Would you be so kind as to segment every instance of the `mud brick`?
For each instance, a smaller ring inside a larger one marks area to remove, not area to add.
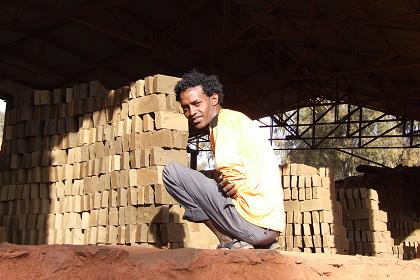
[[[292,187],[291,190],[291,199],[294,200],[298,200],[299,196],[298,188],[294,187]]]
[[[180,78],[169,76],[158,74],[153,76],[153,87],[151,93],[164,93],[172,95],[176,95],[174,89]],[[150,80],[146,82],[149,83],[147,86],[148,90],[150,90]]]
[[[106,243],[109,244],[113,244],[113,245],[117,244],[118,234],[118,227],[116,226],[111,225],[107,225],[106,227],[107,235]]]
[[[113,139],[112,132],[112,127],[110,125],[106,124],[104,125],[103,126],[103,131],[104,133],[103,140],[108,141],[112,140]]]
[[[125,217],[125,213],[126,207],[119,207],[118,210],[118,225],[122,226],[125,225],[126,225]]]
[[[74,195],[73,202],[73,207],[72,207],[74,212],[80,213],[82,210],[82,196],[78,195],[76,195],[75,197]]]
[[[315,222],[312,224],[313,234],[316,235],[320,235],[321,233],[321,227],[319,222]]]
[[[102,190],[109,190],[110,188],[111,181],[111,177],[109,173],[105,174],[100,175],[99,180],[99,189]]]
[[[125,188],[118,188],[117,191],[117,205],[120,206],[126,206],[128,205],[127,200],[127,189]]]
[[[334,216],[332,211],[324,210],[323,210],[319,212],[319,219],[321,223],[334,223]]]
[[[101,208],[107,208],[109,205],[109,191],[105,190],[104,190],[102,191],[101,192]]]
[[[137,225],[130,224],[125,227],[125,243],[128,244],[133,244],[136,242],[137,230],[138,229]]]
[[[55,217],[54,228],[55,230],[59,230],[63,228],[63,214],[59,213],[58,213],[53,216],[55,216],[54,219]]]
[[[54,150],[52,151],[51,152],[51,164],[54,165],[62,165],[67,163],[67,155],[66,151],[62,150]]]
[[[128,205],[132,205],[133,206],[138,204],[138,190],[136,186],[130,186],[128,189]]]
[[[64,183],[64,196],[68,196],[71,195],[72,185],[72,181],[70,180],[66,180]],[[32,190],[32,185],[31,188]]]
[[[188,131],[188,121],[183,114],[166,111],[159,111],[155,113],[155,121],[156,129],[172,129],[182,131]]]
[[[295,223],[299,223],[300,225],[303,221],[302,217],[302,213],[299,211],[293,211],[293,222]]]
[[[296,236],[294,236],[293,241],[293,247],[299,247],[299,248],[303,247],[303,241],[302,236],[298,235]]]
[[[294,223],[293,226],[293,235],[297,236],[298,235],[302,235],[302,226],[299,222],[299,225],[298,223]]]
[[[320,223],[321,229],[321,234],[324,235],[329,235],[330,233],[330,228],[328,223],[324,223],[322,222]]]
[[[300,204],[300,210],[303,212],[308,211],[325,210],[323,209],[329,210],[327,209],[332,209],[332,202],[329,198],[315,199],[302,201]]]
[[[185,224],[168,223],[170,224],[167,224],[167,233],[168,241],[171,242],[188,242],[189,240],[189,231]]]
[[[154,206],[144,206],[146,207],[141,207],[137,208],[138,213],[137,214],[137,222],[138,224],[145,223],[150,223],[159,212],[159,209]]]
[[[131,206],[127,206],[126,208],[125,206],[125,223],[128,224],[136,224],[137,222],[137,210],[136,208]]]
[[[303,189],[305,190],[305,200],[309,200],[312,199],[312,188],[307,188]]]
[[[129,185],[128,178],[129,174],[129,170],[121,170],[120,173],[120,186],[123,187],[128,187]]]
[[[69,220],[69,228],[76,228],[80,229],[81,227],[81,215],[78,213],[70,213]]]
[[[285,188],[284,190],[283,188],[284,200],[290,200],[291,198],[291,189],[289,188]]]
[[[299,205],[300,206],[298,201],[284,201],[284,207],[286,211],[299,211],[300,209]]]
[[[139,133],[143,132],[143,122],[141,117],[137,115],[135,115],[131,117],[131,133]]]
[[[129,153],[130,152],[123,152],[120,157],[120,169],[130,169],[130,165],[129,160],[130,160]]]
[[[329,190],[321,187],[313,187],[312,190],[312,198],[315,199],[329,198],[330,197],[330,193]]]
[[[314,247],[314,243],[312,237],[312,236],[305,235],[307,236],[303,236],[304,246],[307,247]]]
[[[179,203],[169,194],[164,186],[165,185],[156,184],[158,185],[154,185],[155,195],[155,203],[158,204],[166,204],[170,205],[177,204]]]
[[[368,189],[366,190],[367,194],[367,198],[374,201],[379,201],[378,194],[376,190],[372,189]]]
[[[354,209],[356,208],[355,201],[355,200],[350,198],[346,200],[347,204],[347,208],[350,209]]]
[[[114,171],[110,173],[110,188],[113,189],[117,189],[120,185],[119,181],[120,176],[120,172],[116,171]]]
[[[153,145],[153,146],[158,147],[171,148],[173,147],[172,136],[171,130],[167,129],[161,129],[157,131],[155,131],[152,133],[151,142]],[[146,137],[147,134],[145,133],[141,135]],[[145,148],[149,146],[146,146],[147,143],[145,143]]]
[[[150,163],[149,161],[150,166],[155,165],[160,165],[164,166],[172,161],[176,161],[184,165],[185,167],[188,163],[187,162],[187,155],[185,151],[181,150],[166,150],[162,148],[158,147],[155,147],[150,149]]]
[[[26,229],[28,229],[32,230],[36,229],[37,224],[38,220],[38,215],[32,214],[28,215],[27,216],[27,222]]]
[[[91,245],[96,245],[98,242],[98,227],[90,227],[88,231],[88,244]]]
[[[93,207],[94,209],[98,209],[101,208],[102,202],[101,204],[102,194],[99,192],[94,192],[93,195]]]
[[[153,131],[155,130],[155,123],[153,117],[149,114],[145,114],[143,117],[143,130],[144,132]]]
[[[145,94],[145,84],[144,80],[137,80],[137,81],[130,84],[129,97],[130,99],[138,97],[146,95]]]
[[[163,166],[151,166],[153,167],[149,167],[138,169],[138,184],[143,185],[163,184],[162,177]]]
[[[134,104],[135,108],[136,114],[142,114],[154,112],[164,110],[166,109],[166,98],[164,94],[158,94],[154,95],[150,95],[137,98],[138,101]]]
[[[153,204],[155,203],[154,198],[154,191],[153,186],[149,185],[145,186],[144,186],[143,190],[144,196],[144,204]]]
[[[305,192],[305,188],[300,188],[296,189],[298,190],[298,200],[300,201],[304,201],[305,199],[305,194],[306,196]]]
[[[309,236],[312,235],[311,229],[311,225],[309,224],[305,224],[301,225],[303,226],[303,235]]]
[[[64,177],[66,180],[70,180],[73,179],[73,165],[68,164],[64,164],[63,167],[64,173]]]
[[[161,242],[161,240],[159,232],[159,228],[158,224],[150,224],[148,229],[147,236],[147,242],[150,243],[157,243]]]
[[[154,76],[149,76],[144,79],[144,91],[145,95],[149,95],[153,93],[153,86]]]
[[[98,209],[94,209],[90,211],[89,218],[89,226],[92,227],[96,226],[98,225],[99,211]]]
[[[133,150],[135,151],[131,151],[129,155],[130,155],[130,164],[131,168],[136,168],[136,169],[141,167],[141,155],[142,151],[144,154],[144,151],[138,150]],[[130,171],[130,180],[131,178],[131,169]],[[133,170],[134,172],[134,169]],[[136,183],[136,180],[135,181]]]
[[[303,212],[303,223],[306,224],[311,224],[312,222],[312,217],[311,212]]]
[[[48,199],[41,199],[41,206],[40,213],[42,214],[46,214],[50,211],[51,203],[50,199],[46,198]]]
[[[100,190],[99,183],[99,177],[97,176],[92,176],[90,182],[91,186],[89,187],[91,187],[91,191],[92,193],[96,192]]]
[[[81,229],[77,228],[71,230],[72,239],[72,243],[70,244],[77,245],[83,245],[84,243],[84,234]]]
[[[322,241],[324,249],[326,248],[324,247],[335,247],[335,243],[334,236],[328,234],[326,235],[322,235]]]
[[[34,214],[39,214],[41,209],[41,204],[39,199],[33,199],[29,200],[31,201],[31,213]]]
[[[363,199],[368,198],[368,192],[366,188],[359,188],[358,191],[359,189],[360,198],[361,198]]]
[[[293,222],[293,213],[294,215],[293,211],[286,211],[286,223],[288,224],[292,224]]]
[[[129,140],[131,132],[130,134],[124,134],[122,137],[122,146],[123,152],[130,152],[130,149]]]
[[[186,149],[188,140],[188,132],[175,130],[173,130],[171,131],[172,137],[172,147],[179,149]]]
[[[98,225],[101,226],[106,226],[108,223],[108,209],[106,208],[101,208],[103,209],[99,209],[98,218]]]
[[[117,226],[118,224],[118,208],[114,207],[110,207],[109,209],[108,207],[109,212],[108,217],[108,222],[110,225],[114,225]]]

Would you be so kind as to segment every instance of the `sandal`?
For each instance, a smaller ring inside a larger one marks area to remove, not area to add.
[[[237,240],[237,239],[230,240],[232,241],[221,243],[219,244],[216,249],[228,249],[232,250],[239,249],[253,249],[254,247],[254,246],[244,241]]]

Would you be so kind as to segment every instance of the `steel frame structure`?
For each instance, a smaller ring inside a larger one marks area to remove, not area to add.
[[[352,105],[341,100],[333,101],[322,98],[314,98],[305,103],[305,108],[311,112],[310,121],[303,122],[301,115],[302,108],[297,109],[282,113],[274,114],[264,120],[260,119],[260,127],[269,130],[268,139],[271,143],[274,150],[309,150],[318,149],[339,151],[377,165],[384,166],[367,158],[355,154],[349,151],[357,149],[397,149],[420,148],[420,122],[400,116],[394,116],[376,111],[379,116],[373,117],[368,117],[362,112],[370,110],[359,105]],[[189,139],[190,150],[209,151],[208,139],[207,135],[202,134]],[[396,138],[401,139],[397,144],[390,145],[376,144],[380,140],[385,141]],[[325,121],[324,117],[328,114],[333,114],[334,118],[330,121]],[[383,124],[389,124],[385,129],[379,130],[374,127]],[[294,146],[287,145],[287,141],[300,142]],[[318,112],[320,107],[323,112]]]

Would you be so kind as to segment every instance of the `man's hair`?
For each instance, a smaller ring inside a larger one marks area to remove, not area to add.
[[[188,72],[183,75],[181,80],[177,83],[175,87],[176,99],[179,100],[180,94],[189,88],[194,87],[200,85],[206,95],[210,97],[214,93],[218,93],[219,97],[219,104],[223,104],[223,96],[224,98],[223,92],[222,85],[218,79],[215,75],[208,75],[201,73],[194,69],[194,70]]]

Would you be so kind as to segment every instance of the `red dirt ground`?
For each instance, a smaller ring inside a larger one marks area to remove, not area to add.
[[[288,252],[279,252],[263,250],[239,250],[233,251],[190,249],[182,249],[170,250],[135,247],[48,245],[31,246],[2,243],[0,247],[0,279],[155,279],[253,279],[334,279],[404,279],[411,280],[420,279],[420,260],[406,261],[370,257],[318,254],[311,254]]]

